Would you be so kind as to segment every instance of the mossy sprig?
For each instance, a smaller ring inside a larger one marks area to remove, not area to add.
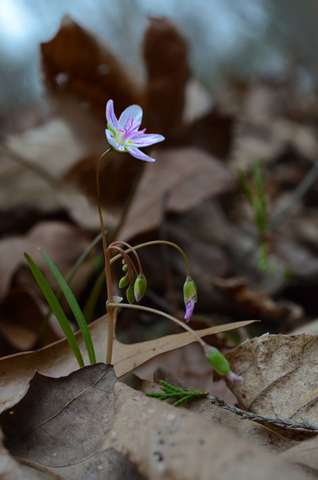
[[[196,398],[200,398],[205,397],[210,393],[204,390],[200,390],[190,391],[181,389],[163,380],[160,380],[160,386],[164,393],[157,393],[147,392],[146,395],[150,397],[156,398],[162,401],[172,398],[178,399],[172,406],[178,407],[187,402],[192,400]]]

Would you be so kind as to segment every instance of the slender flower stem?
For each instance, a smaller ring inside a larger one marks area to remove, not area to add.
[[[111,270],[111,264],[110,253],[107,248],[107,244],[104,224],[101,206],[100,195],[100,189],[99,174],[101,161],[111,150],[110,148],[102,154],[97,164],[96,173],[96,186],[97,190],[98,210],[100,222],[102,236],[103,248],[105,260],[105,267],[106,281],[107,293],[108,301],[106,306],[108,315],[108,336],[107,345],[106,364],[111,364],[112,358],[113,343],[114,331],[114,318],[113,313],[115,304],[111,303],[113,299],[112,281]]]
[[[117,242],[113,242],[110,246],[121,244],[121,245],[125,245],[135,256],[138,264],[139,270],[139,271],[142,275],[143,272],[142,267],[139,256],[135,250],[136,249],[129,244],[125,242],[121,241],[115,241]]]
[[[121,255],[124,259],[128,267],[129,275],[130,276],[131,269],[133,268],[133,269],[137,277],[138,275],[138,271],[135,265],[131,259],[128,255],[127,252],[113,243],[108,247],[109,250],[113,249],[119,251]],[[121,243],[119,242],[114,242],[117,243]]]
[[[187,276],[190,276],[190,270],[188,260],[183,250],[177,245],[171,242],[163,240],[154,240],[156,241],[151,241],[143,243],[133,247],[136,250],[145,247],[158,244],[163,244],[171,246],[175,248],[180,252],[184,259],[186,266]],[[121,255],[117,255],[111,259],[111,263],[115,262],[117,260],[121,257]],[[126,249],[126,253],[132,252],[132,248]]]
[[[122,308],[127,308],[146,311],[152,313],[162,316],[163,316],[176,323],[193,335],[204,349],[207,345],[188,325],[182,322],[176,318],[164,312],[151,308],[139,305],[128,304],[122,303],[118,304],[114,303],[113,304],[109,304],[110,306],[119,308],[124,307]]]

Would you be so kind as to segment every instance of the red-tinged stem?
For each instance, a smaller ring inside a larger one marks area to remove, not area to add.
[[[100,185],[99,176],[101,160],[112,150],[108,149],[107,151],[103,153],[99,159],[97,166],[96,173],[96,182],[98,206],[98,210],[100,222],[102,237],[103,247],[105,262],[106,285],[107,291],[108,303],[106,308],[108,315],[108,336],[107,343],[106,364],[111,364],[112,359],[112,355],[114,334],[114,307],[110,305],[113,301],[112,277],[111,274],[110,253],[107,247],[106,235],[102,212],[100,197]]]

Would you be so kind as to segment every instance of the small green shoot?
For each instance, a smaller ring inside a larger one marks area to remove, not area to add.
[[[43,293],[52,311],[56,317],[74,354],[80,367],[84,367],[84,363],[82,355],[80,351],[79,346],[77,341],[66,317],[60,304],[48,283],[38,267],[30,256],[26,253],[23,253],[37,282]]]
[[[53,262],[41,249],[39,251],[47,263],[56,279],[75,317],[80,329],[84,339],[87,350],[88,356],[89,356],[90,364],[96,364],[96,357],[94,348],[90,332],[88,328],[87,323],[77,301],[74,296],[69,286]]]
[[[179,398],[172,406],[178,407],[185,403],[194,399],[203,397],[207,396],[209,392],[205,391],[195,390],[197,391],[187,391],[174,386],[164,380],[160,380],[160,386],[164,393],[153,393],[147,392],[146,395],[150,397],[156,398],[162,401],[171,398]]]
[[[252,181],[249,180],[246,172],[242,170],[238,170],[238,175],[241,186],[242,189],[247,201],[251,207],[255,224],[257,229],[260,241],[258,267],[259,271],[267,272],[274,275],[277,271],[277,267],[269,265],[270,243],[267,236],[268,230],[268,216],[266,198],[262,169],[259,163],[255,161],[252,165]]]

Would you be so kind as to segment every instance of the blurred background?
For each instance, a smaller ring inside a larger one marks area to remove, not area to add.
[[[124,61],[135,68],[142,75],[146,75],[140,47],[148,16],[160,17],[166,16],[179,26],[189,45],[189,63],[193,74],[214,94],[230,78],[244,79],[256,74],[275,77],[284,75],[292,70],[302,88],[309,88],[317,84],[317,57],[316,53],[318,10],[315,0],[304,0],[301,4],[295,0],[256,0],[252,2],[247,0],[189,0],[185,2],[178,0],[140,0],[113,2],[76,0],[45,2],[38,0],[0,0],[1,65],[0,70],[1,89],[0,94],[1,116],[18,111],[43,100],[41,81],[39,43],[48,41],[56,34],[64,15],[69,15],[84,27],[100,35]]]
[[[303,327],[317,329],[318,259],[318,167],[318,121],[317,2],[289,0],[123,0],[116,2],[77,0],[43,2],[39,0],[0,0],[0,306],[0,350],[3,355],[40,347],[62,337],[54,317],[47,321],[47,307],[22,256],[25,250],[32,255],[54,287],[58,288],[36,249],[40,245],[65,276],[99,231],[96,198],[95,172],[97,160],[108,147],[104,131],[106,101],[113,99],[117,116],[132,103],[140,104],[144,111],[143,128],[163,134],[167,140],[146,152],[158,159],[153,165],[144,164],[129,156],[112,152],[102,164],[101,175],[102,205],[110,240],[119,239],[135,244],[160,238],[178,243],[186,252],[200,293],[192,323],[194,328],[260,317],[263,322],[234,336],[218,336],[210,340],[225,351],[244,338],[269,331],[289,333]],[[186,270],[178,252],[159,247],[140,253],[148,283],[145,303],[183,318],[184,312],[182,290]],[[104,314],[106,297],[101,275],[103,264],[102,250],[98,245],[90,254],[71,284],[89,322]],[[124,341],[137,341],[176,331],[168,322],[143,313],[137,315],[122,311],[118,331]],[[261,231],[243,182],[263,199],[265,228]],[[122,276],[120,265],[113,269],[117,281]],[[67,305],[63,304],[67,314],[77,328]]]

